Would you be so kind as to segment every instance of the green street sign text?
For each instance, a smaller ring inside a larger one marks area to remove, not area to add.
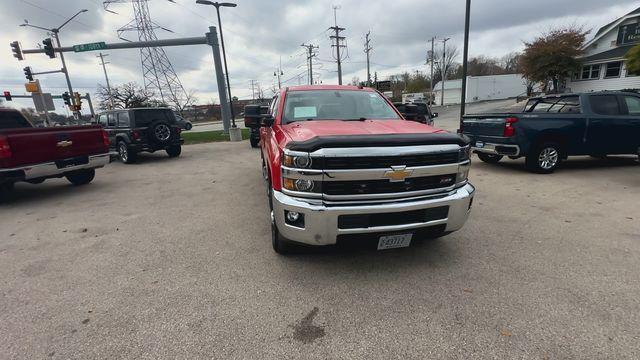
[[[90,43],[77,45],[73,45],[73,48],[74,52],[81,52],[90,51],[101,50],[106,49],[106,45],[105,42],[98,42],[94,43]]]

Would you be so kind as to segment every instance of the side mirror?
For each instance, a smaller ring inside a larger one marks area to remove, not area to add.
[[[274,121],[274,119],[272,115],[267,115],[262,118],[262,120],[261,125],[265,127],[269,127],[273,125]]]

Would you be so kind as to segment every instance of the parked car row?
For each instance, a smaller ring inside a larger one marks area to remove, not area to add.
[[[173,111],[167,108],[139,108],[107,111],[98,115],[98,125],[67,126],[40,128],[35,128],[19,111],[12,109],[0,109],[0,192],[10,191],[16,182],[41,183],[47,179],[64,177],[74,185],[82,185],[90,183],[95,178],[95,170],[108,164],[117,156],[125,163],[134,163],[139,152],[152,152],[163,150],[171,157],[180,156],[182,143],[180,127]]]

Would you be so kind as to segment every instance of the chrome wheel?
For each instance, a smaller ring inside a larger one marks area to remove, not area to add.
[[[546,170],[550,170],[556,166],[558,162],[559,156],[558,150],[552,147],[548,147],[541,150],[538,160],[539,165],[542,169]]]
[[[157,139],[161,141],[167,141],[169,138],[171,134],[170,128],[166,125],[162,124],[160,124],[155,127],[154,132]]]
[[[120,156],[121,161],[126,163],[128,160],[128,150],[126,144],[122,143],[121,142],[118,148],[119,158]]]

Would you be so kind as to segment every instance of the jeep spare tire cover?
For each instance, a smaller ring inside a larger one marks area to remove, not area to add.
[[[160,143],[166,143],[170,141],[171,137],[171,127],[168,122],[161,120],[156,120],[151,123],[148,129],[149,133],[149,137],[155,142]]]

